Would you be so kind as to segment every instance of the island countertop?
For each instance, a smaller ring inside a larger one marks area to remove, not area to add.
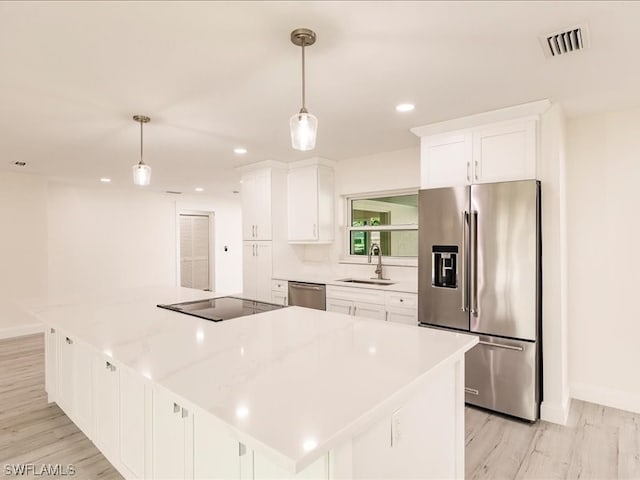
[[[100,351],[223,422],[243,441],[263,450],[293,471],[299,471],[377,418],[429,380],[429,375],[440,366],[457,360],[478,341],[472,336],[297,307],[290,307],[222,322],[213,322],[155,307],[159,303],[170,303],[216,297],[211,293],[181,288],[146,288],[67,303],[46,302],[32,311],[45,324],[73,335]]]

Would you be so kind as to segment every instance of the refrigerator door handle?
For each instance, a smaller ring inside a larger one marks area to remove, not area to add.
[[[471,277],[470,282],[471,300],[470,311],[473,316],[478,316],[478,302],[477,279],[477,257],[478,253],[477,250],[478,244],[477,239],[478,211],[472,211],[470,217],[470,246],[471,254],[470,252],[471,262],[470,275]]]
[[[480,340],[478,343],[483,345],[512,350],[518,351],[522,351],[525,349],[521,346],[515,346],[504,344],[488,342],[486,341]]]
[[[468,215],[468,211],[462,211],[462,229],[461,252],[461,269],[460,267],[461,275],[461,294],[462,298],[461,303],[461,310],[464,312],[468,311],[467,279],[466,273],[467,255],[467,237],[468,233],[467,229]]]

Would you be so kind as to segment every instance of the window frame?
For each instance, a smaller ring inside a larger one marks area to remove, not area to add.
[[[368,264],[368,260],[366,255],[351,255],[351,231],[377,231],[381,232],[390,231],[419,231],[419,221],[414,224],[387,225],[354,227],[352,225],[352,201],[359,200],[382,198],[395,196],[414,195],[418,195],[419,188],[409,188],[405,189],[389,190],[343,195],[344,217],[345,220],[342,232],[343,243],[340,263],[357,264]],[[417,267],[418,261],[418,256],[389,256],[383,255],[382,260],[384,265],[395,266],[404,266]]]

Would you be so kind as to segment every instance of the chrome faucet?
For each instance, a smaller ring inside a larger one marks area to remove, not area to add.
[[[377,276],[378,281],[383,279],[381,257],[382,255],[380,246],[376,243],[372,243],[369,250],[368,255],[368,263],[371,263],[372,254],[378,256],[378,260],[376,268],[374,272]]]

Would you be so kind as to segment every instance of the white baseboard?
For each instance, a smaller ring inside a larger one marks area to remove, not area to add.
[[[9,338],[16,337],[33,334],[40,333],[44,331],[44,325],[41,323],[33,323],[31,324],[15,326],[4,328],[0,328],[0,339],[4,339]]]
[[[566,425],[568,420],[570,405],[570,399],[568,398],[563,402],[557,402],[543,401],[541,405],[541,419],[545,421],[561,425]]]
[[[603,387],[592,385],[577,383],[570,384],[571,397],[573,398],[614,408],[628,411],[636,413],[640,413],[640,393],[634,392],[629,392]]]

